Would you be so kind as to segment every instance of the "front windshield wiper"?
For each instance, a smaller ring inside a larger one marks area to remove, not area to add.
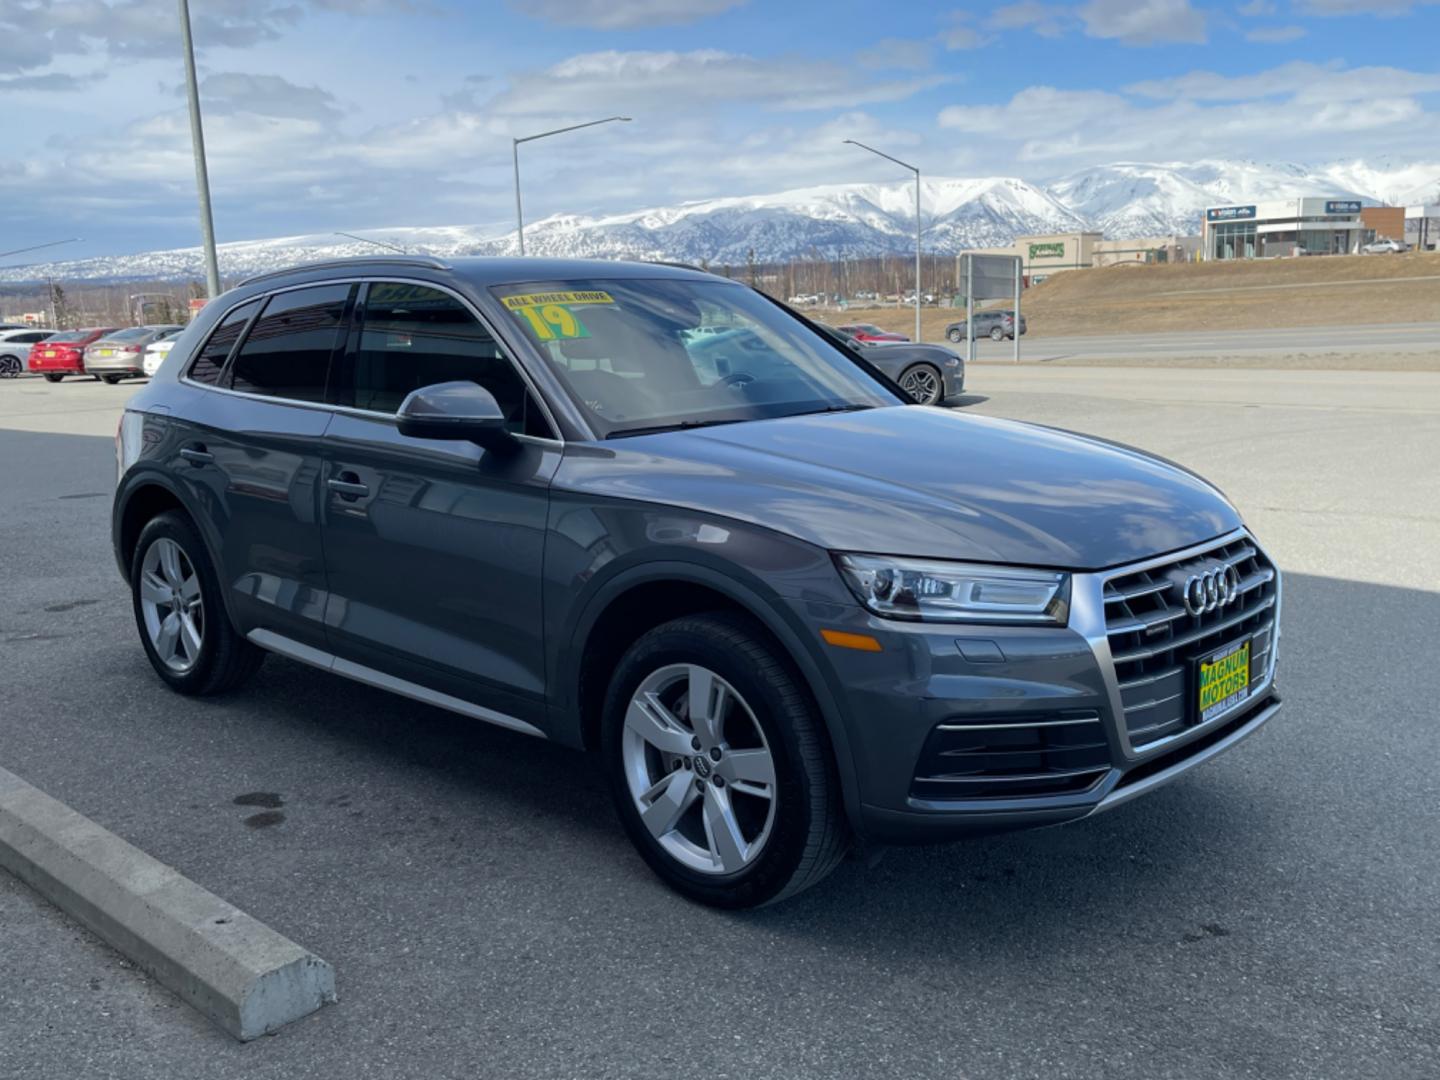
[[[754,418],[747,417],[743,418],[699,420],[687,420],[658,425],[628,428],[611,431],[605,436],[606,440],[631,436],[635,436],[737,423]]]

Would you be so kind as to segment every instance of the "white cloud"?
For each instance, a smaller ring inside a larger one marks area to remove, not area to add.
[[[1058,37],[1062,34],[1069,15],[1069,9],[1059,5],[1043,3],[1038,0],[1019,0],[1021,1],[997,8],[990,16],[989,25],[1002,30],[1028,28],[1040,36],[1050,38]]]
[[[1146,45],[1171,42],[1203,44],[1206,39],[1205,16],[1191,6],[1188,0],[1091,0],[1076,11],[1085,25],[1086,34],[1093,37],[1118,40],[1127,45]]]
[[[596,110],[632,111],[638,120],[724,103],[745,103],[771,110],[810,110],[854,107],[863,104],[904,100],[923,89],[952,80],[950,76],[936,75],[872,82],[840,63],[790,57],[758,58],[715,50],[684,51],[611,51],[577,54],[547,69],[511,78],[508,89],[487,103],[487,108],[502,117],[570,117]]]
[[[972,26],[973,12],[958,10],[950,13],[946,18],[947,24],[940,34],[940,40],[946,49],[952,51],[976,49],[982,47],[990,42],[991,38]]]
[[[748,0],[512,0],[511,5],[518,12],[558,24],[609,30],[650,28],[691,23],[743,5]]]
[[[1361,15],[1391,17],[1409,14],[1417,7],[1435,5],[1439,0],[1297,0],[1295,8],[1298,13],[1316,16],[1334,16]]]
[[[1258,27],[1245,33],[1246,40],[1257,43],[1274,44],[1281,44],[1296,40],[1306,36],[1307,32],[1303,27],[1296,25],[1283,26]]]
[[[1286,96],[1303,103],[1332,101],[1361,102],[1373,98],[1392,98],[1440,91],[1440,74],[1408,71],[1389,67],[1361,67],[1345,69],[1338,61],[1324,64],[1296,61],[1251,75],[1229,76],[1207,71],[1196,71],[1168,79],[1143,81],[1126,87],[1126,92],[1148,98],[1181,100],[1241,102]]]
[[[1275,4],[1269,0],[1249,0],[1249,2],[1240,5],[1237,9],[1238,14],[1247,17],[1259,17],[1273,15],[1277,9]]]
[[[856,54],[857,61],[863,66],[874,69],[925,70],[932,63],[932,46],[927,42],[910,39],[884,38]]]

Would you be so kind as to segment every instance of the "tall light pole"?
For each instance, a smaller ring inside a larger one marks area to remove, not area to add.
[[[632,118],[624,116],[613,116],[604,119],[573,125],[536,134],[512,139],[512,153],[513,159],[517,230],[520,256],[525,254],[518,149],[520,144],[559,134],[612,122],[630,122]]]
[[[915,335],[914,339],[917,343],[922,340],[921,329],[921,240],[922,233],[921,212],[921,178],[920,171],[917,167],[858,141],[847,138],[844,143],[857,146],[912,171],[915,176],[916,240],[915,253]]]
[[[193,151],[200,208],[200,219],[205,259],[208,297],[212,299],[220,294],[220,282],[213,228],[208,177],[189,12],[188,0],[179,0],[179,12],[186,73],[186,82]]]

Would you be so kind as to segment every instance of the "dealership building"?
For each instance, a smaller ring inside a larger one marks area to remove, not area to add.
[[[1203,258],[1219,260],[1275,257],[1279,256],[1358,253],[1362,245],[1378,238],[1405,239],[1407,208],[1376,205],[1368,200],[1348,198],[1305,197],[1292,199],[1210,207],[1205,210],[1202,238]]]

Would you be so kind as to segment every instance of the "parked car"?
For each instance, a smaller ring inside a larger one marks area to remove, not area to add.
[[[1274,716],[1280,576],[1225,495],[1188,470],[1119,444],[1024,423],[916,406],[803,317],[740,283],[677,267],[606,261],[385,256],[326,263],[257,277],[208,304],[153,380],[129,399],[119,426],[112,538],[144,650],[159,679],[181,694],[220,694],[252,677],[268,652],[518,732],[593,751],[628,836],[661,879],[694,900],[733,908],[775,902],[823,879],[852,842],[930,841],[1075,820],[1128,802],[1237,744]],[[721,374],[696,360],[689,331],[718,315],[766,344],[765,367]],[[383,709],[352,697],[349,710]]]
[[[52,336],[54,332],[23,327],[0,329],[0,378],[14,378],[25,372],[26,360],[31,346]]]
[[[869,342],[910,342],[910,337],[899,333],[886,331],[879,327],[872,324],[848,324],[836,328],[857,340]]]
[[[149,325],[115,331],[97,340],[85,349],[84,362],[86,371],[112,386],[125,378],[143,375],[143,354],[148,344],[179,332],[184,328],[178,325]]]
[[[918,405],[938,405],[947,399],[963,393],[965,374],[963,361],[956,353],[942,346],[919,343],[885,343],[864,341],[838,328],[816,323],[819,329],[858,353],[901,387]]]
[[[182,328],[177,328],[167,332],[145,346],[141,364],[143,373],[146,377],[153,377],[173,347],[177,336],[182,332]]]
[[[1364,254],[1404,253],[1411,250],[1411,245],[1405,242],[1387,238],[1382,238],[1366,244],[1361,249]]]
[[[47,381],[58,383],[68,374],[85,375],[84,349],[103,336],[116,332],[117,327],[61,331],[44,340],[32,345],[26,362],[30,371],[43,374]]]
[[[1013,311],[1007,310],[975,311],[975,334],[977,338],[987,336],[996,341],[1015,338],[1015,323]],[[966,340],[966,319],[947,325],[945,333],[948,340],[955,344]],[[1023,336],[1027,330],[1026,319],[1021,315],[1019,322],[1019,333]]]

